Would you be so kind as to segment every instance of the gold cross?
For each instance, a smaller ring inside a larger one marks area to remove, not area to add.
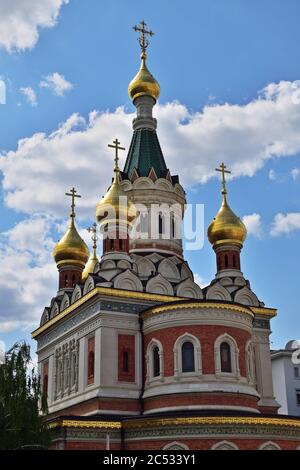
[[[91,227],[87,228],[87,231],[92,234],[91,238],[93,242],[93,248],[95,249],[97,248],[97,244],[96,243],[98,239],[97,234],[97,224],[95,223],[93,223]]]
[[[222,193],[225,194],[226,194],[226,183],[225,174],[231,174],[231,171],[225,169],[227,168],[223,162],[218,169],[217,167],[216,170],[217,171],[222,173]]]
[[[146,35],[153,36],[154,34],[154,32],[150,30],[147,30],[146,26],[147,26],[143,19],[138,26],[134,26],[133,29],[135,32],[139,32],[140,34],[140,36],[138,40],[141,48],[143,53],[144,52],[145,52],[149,44],[149,42],[146,36]]]
[[[117,171],[119,170],[118,162],[119,160],[118,151],[121,150],[125,150],[125,148],[118,145],[120,144],[120,143],[117,138],[113,141],[113,144],[108,144],[108,147],[116,149],[115,150],[115,159],[114,157],[115,166],[114,170]]]
[[[70,196],[72,198],[71,209],[71,217],[75,217],[75,210],[74,212],[75,206],[75,198],[81,198],[81,195],[75,193],[78,193],[74,187],[70,189],[70,193],[65,193],[65,195]]]

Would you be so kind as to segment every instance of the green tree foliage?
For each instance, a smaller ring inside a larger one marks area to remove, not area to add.
[[[47,397],[41,391],[40,379],[38,374],[31,367],[30,346],[23,342],[15,344],[8,353],[5,354],[5,358],[2,364],[0,364],[0,449],[19,449],[25,446],[42,446],[47,447],[50,441],[50,435],[46,426],[43,421],[43,417],[47,412]]]

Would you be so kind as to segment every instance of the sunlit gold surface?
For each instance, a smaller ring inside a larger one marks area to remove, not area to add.
[[[98,202],[96,209],[96,218],[99,223],[105,218],[105,223],[117,220],[121,220],[131,222],[135,218],[136,214],[135,208],[133,204],[128,200],[127,195],[122,186],[120,180],[120,175],[119,168],[116,163],[114,170],[115,176],[112,184],[105,196]]]
[[[54,249],[53,254],[55,260],[58,266],[69,264],[76,264],[82,267],[84,267],[89,257],[89,250],[86,244],[82,239],[78,233],[74,223],[74,217],[71,213],[71,218],[69,227],[67,231],[57,244]]]
[[[150,96],[156,101],[158,99],[160,92],[160,87],[158,83],[152,75],[148,69],[146,63],[146,53],[142,51],[141,58],[141,65],[138,73],[129,84],[128,91],[130,98],[134,101],[137,97],[145,95]]]

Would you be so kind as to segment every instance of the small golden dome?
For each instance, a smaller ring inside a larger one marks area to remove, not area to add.
[[[240,218],[236,216],[229,206],[227,202],[226,194],[223,193],[223,199],[221,207],[218,213],[214,219],[210,224],[207,231],[209,242],[214,246],[225,244],[236,244],[242,246],[246,238],[247,232],[246,228],[244,224]]]
[[[145,95],[150,96],[156,101],[158,99],[160,92],[160,86],[159,84],[152,75],[148,69],[146,63],[146,53],[144,50],[141,55],[141,65],[138,73],[129,84],[128,91],[130,98],[134,101],[137,97]]]
[[[94,273],[95,266],[97,265],[98,261],[97,255],[96,257],[94,252],[89,259],[82,274],[82,281],[85,282],[85,281],[89,275]]]
[[[56,245],[54,248],[53,254],[55,261],[58,266],[67,265],[77,265],[83,268],[85,265],[89,257],[89,250],[86,244],[83,240],[78,233],[74,223],[75,214],[72,211],[71,218],[69,228],[65,234]]]
[[[135,218],[136,214],[134,205],[130,202],[127,194],[124,190],[120,182],[120,173],[119,168],[116,161],[114,171],[115,174],[113,182],[105,196],[98,202],[96,209],[96,219],[100,224],[105,217],[105,223],[117,220],[121,220],[131,222]]]

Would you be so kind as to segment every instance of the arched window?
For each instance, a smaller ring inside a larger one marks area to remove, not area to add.
[[[114,249],[114,240],[112,239],[110,239],[110,251],[113,251]]]
[[[160,235],[163,234],[164,230],[164,223],[162,214],[159,214],[159,221],[158,219],[159,225],[159,233]]]
[[[226,253],[225,258],[225,268],[228,268],[229,263],[228,262],[228,256]]]
[[[235,255],[232,255],[233,267],[236,268],[236,259]]]
[[[94,359],[94,351],[90,351],[88,355],[88,380],[91,381],[94,377]]]
[[[68,276],[66,273],[64,283],[65,287],[68,287]]]
[[[174,238],[175,238],[175,218],[174,214],[172,214],[171,219],[171,237]]]
[[[152,353],[153,355],[153,377],[158,377],[160,374],[160,363],[159,350],[158,346],[155,346],[153,349]]]
[[[182,372],[194,372],[195,370],[194,345],[189,341],[186,342],[182,344]]]
[[[221,372],[226,372],[231,373],[232,371],[231,356],[231,352],[230,345],[226,342],[222,342],[220,346],[221,369]]]

